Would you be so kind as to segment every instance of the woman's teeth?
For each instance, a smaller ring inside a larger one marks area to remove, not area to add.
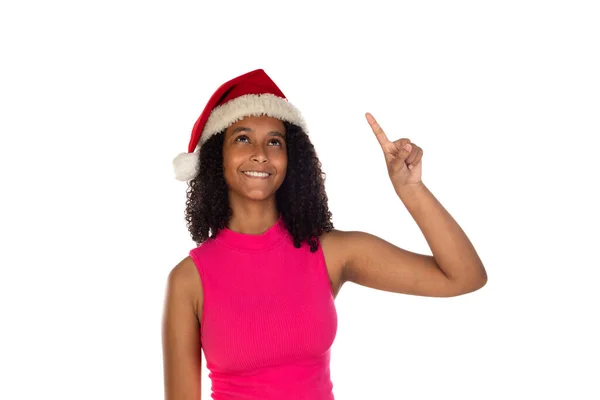
[[[269,174],[268,173],[249,171],[244,171],[243,173],[250,176],[256,177],[260,177],[264,178],[269,176]]]

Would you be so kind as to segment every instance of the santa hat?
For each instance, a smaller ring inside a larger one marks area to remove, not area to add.
[[[198,175],[199,153],[200,147],[211,137],[247,116],[256,116],[265,115],[289,122],[299,126],[306,132],[307,130],[306,124],[299,110],[289,102],[282,92],[267,74],[260,68],[237,77],[220,86],[211,97],[193,127],[187,152],[179,154],[173,161],[176,179],[182,181],[186,181],[194,178]]]

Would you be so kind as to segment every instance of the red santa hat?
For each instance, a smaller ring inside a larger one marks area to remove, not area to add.
[[[306,124],[299,110],[289,102],[282,92],[268,75],[260,68],[237,77],[221,85],[211,97],[200,116],[194,124],[187,152],[179,154],[172,162],[177,180],[186,181],[194,178],[198,175],[199,153],[200,147],[212,136],[223,131],[234,123],[248,116],[256,116],[265,115],[289,122],[299,126],[306,132],[307,130]]]

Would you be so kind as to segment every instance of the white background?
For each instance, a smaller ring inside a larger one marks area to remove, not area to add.
[[[119,1],[3,2],[0,11],[0,171],[1,175],[0,390],[1,399],[163,399],[161,316],[167,274],[194,246],[183,220],[186,183],[174,180],[171,159],[187,149],[191,128],[212,92],[222,83],[254,68],[263,68],[304,115],[323,166],[334,224],[338,229],[367,231],[410,250],[431,254],[422,235],[393,191],[379,146],[363,115],[368,111],[377,118],[391,140],[407,137],[424,149],[423,180],[466,231],[487,267],[489,282],[482,290],[463,296],[441,299],[401,295],[345,284],[336,301],[340,324],[332,350],[331,376],[336,399],[486,399],[599,399],[598,288],[598,135],[600,131],[600,16],[593,1],[513,1],[325,2],[265,2]],[[210,399],[210,383],[203,359],[202,399]]]

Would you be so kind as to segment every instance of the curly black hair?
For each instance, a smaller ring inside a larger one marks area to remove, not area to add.
[[[276,194],[277,209],[281,214],[285,226],[293,238],[294,246],[299,249],[302,241],[306,241],[312,253],[318,249],[317,239],[322,233],[331,231],[334,227],[332,223],[324,184],[325,176],[321,169],[322,165],[317,156],[314,147],[307,134],[298,126],[285,121],[288,162],[286,176]],[[214,238],[225,227],[232,215],[228,197],[228,190],[223,171],[223,151],[224,131],[209,138],[200,148],[198,175],[188,183],[185,217],[188,229],[194,241],[199,245],[209,238]]]

